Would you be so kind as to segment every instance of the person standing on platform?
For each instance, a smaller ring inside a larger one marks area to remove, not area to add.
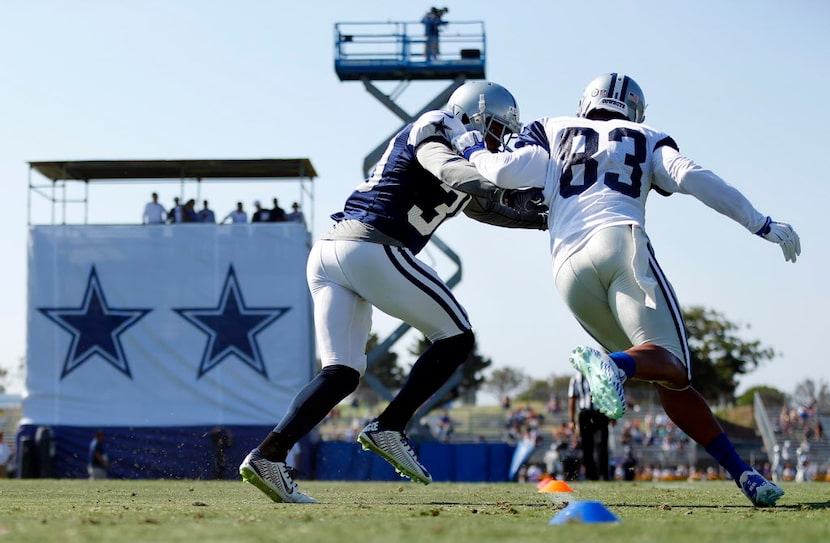
[[[421,21],[424,25],[425,35],[425,57],[427,61],[431,61],[437,58],[439,54],[439,41],[441,26],[448,24],[442,20],[443,15],[449,11],[446,7],[440,9],[433,6],[424,16]]]
[[[164,224],[167,216],[167,212],[163,206],[158,201],[159,195],[154,191],[151,196],[152,200],[145,205],[144,211],[142,217],[142,224]]]
[[[253,223],[260,223],[269,222],[272,212],[262,207],[261,202],[257,199],[254,203],[255,210],[252,214],[251,221]]]
[[[298,202],[293,202],[292,207],[292,212],[287,214],[285,219],[289,222],[297,222],[301,223],[305,226],[305,220],[303,212],[300,210],[300,206]]]
[[[189,223],[200,222],[198,213],[195,209],[196,204],[194,199],[189,199],[182,208],[182,222]]]
[[[286,222],[286,214],[283,208],[280,207],[277,198],[273,198],[273,207],[270,211],[270,222]]]
[[[212,224],[216,224],[215,215],[213,210],[209,209],[207,200],[203,200],[203,209],[198,212],[199,222],[203,223]]]
[[[167,216],[167,223],[179,223],[183,222],[183,207],[181,204],[179,197],[174,197],[174,204],[172,208],[168,211]]]
[[[220,224],[224,224],[228,221],[231,221],[232,224],[242,224],[247,223],[248,219],[247,214],[244,210],[242,202],[237,202],[236,209],[232,211],[225,216]]]

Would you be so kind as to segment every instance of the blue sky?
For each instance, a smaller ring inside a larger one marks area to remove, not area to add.
[[[660,261],[684,306],[703,305],[748,328],[741,335],[778,351],[779,357],[741,380],[740,390],[764,383],[791,393],[802,380],[830,381],[823,350],[829,295],[825,284],[830,255],[827,233],[828,173],[823,169],[829,116],[830,5],[820,0],[771,1],[581,2],[522,1],[445,2],[449,21],[484,21],[487,38],[487,76],[515,93],[525,123],[539,116],[572,114],[586,82],[607,71],[629,72],[643,88],[648,104],[645,122],[673,136],[683,152],[736,186],[764,213],[793,225],[802,238],[803,255],[795,265],[785,262],[779,248],[754,236],[688,196],[650,197],[647,228]],[[28,178],[29,161],[110,159],[309,158],[317,171],[313,227],[318,236],[362,176],[363,158],[402,124],[358,82],[340,82],[334,71],[334,23],[362,21],[418,21],[429,4],[377,1],[325,2],[96,0],[16,2],[0,0],[0,174],[5,190],[0,251],[7,262],[0,269],[3,299],[0,309],[0,365],[12,369],[25,354]],[[571,373],[566,357],[574,345],[590,341],[568,313],[553,287],[546,233],[498,229],[460,217],[445,223],[438,235],[462,257],[464,277],[455,292],[469,312],[477,332],[479,352],[499,366],[517,367],[538,378]],[[180,191],[177,183],[158,186],[107,185],[90,191],[90,223],[137,223],[150,192],[157,189],[166,207]],[[199,196],[209,199],[220,218],[240,199],[251,209],[253,200],[278,197],[284,205],[300,196],[289,185],[255,184],[243,189],[204,184]],[[448,82],[413,82],[396,101],[412,114],[433,98]],[[448,276],[453,270],[436,250],[420,255]],[[383,337],[398,323],[377,313],[376,329]],[[48,221],[48,215],[34,205],[35,222]],[[415,339],[407,335],[400,345],[406,349]],[[195,189],[185,187],[184,197],[196,197]],[[396,85],[377,84],[386,93]]]

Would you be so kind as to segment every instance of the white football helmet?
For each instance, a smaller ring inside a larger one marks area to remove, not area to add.
[[[511,93],[502,86],[492,82],[484,81],[468,81],[455,90],[448,100],[447,109],[461,120],[468,130],[477,130],[496,139],[501,144],[502,148],[507,149],[507,144],[513,136],[517,136],[522,129],[517,102]],[[494,128],[494,124],[501,125]]]
[[[638,84],[630,77],[624,74],[608,73],[600,76],[592,80],[585,89],[578,105],[577,117],[587,117],[590,112],[597,110],[603,110],[621,114],[630,121],[640,123],[644,121],[646,104],[644,95]]]

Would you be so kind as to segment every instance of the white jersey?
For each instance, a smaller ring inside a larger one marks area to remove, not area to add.
[[[675,192],[691,194],[710,207],[741,224],[753,233],[763,227],[766,217],[756,210],[743,195],[709,170],[705,170],[679,153],[677,145],[671,137],[648,126],[623,120],[598,121],[572,117],[549,117],[536,120],[525,127],[512,154],[475,152],[470,158],[485,178],[504,188],[541,187],[550,210],[549,227],[555,274],[563,261],[577,250],[600,229],[623,224],[637,225],[644,230],[646,200],[651,188],[667,196]]]

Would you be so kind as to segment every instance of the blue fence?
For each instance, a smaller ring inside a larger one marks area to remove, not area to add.
[[[105,445],[112,465],[109,471],[109,477],[123,479],[239,479],[237,468],[247,453],[258,444],[272,428],[257,426],[233,426],[224,428],[231,438],[231,446],[226,449],[222,458],[218,455],[212,435],[215,427],[166,427],[162,428],[116,427],[101,428],[105,435]],[[50,427],[48,433],[31,424],[21,427],[17,437],[17,475],[26,478],[85,478],[90,440],[98,428],[66,426]],[[477,482],[501,482],[509,480],[509,470],[515,447],[504,443],[452,444],[436,442],[415,443],[419,459],[430,471],[434,481]],[[376,454],[364,451],[357,442],[321,441],[314,444],[302,441],[297,465],[301,479],[371,481],[395,481],[400,479],[391,466]]]
[[[502,482],[507,480],[514,447],[506,444],[451,444],[435,442],[425,442],[417,445],[417,452],[419,459],[430,472],[434,481],[475,482]],[[319,443],[316,447],[314,472],[316,479],[325,480],[393,481],[401,479],[386,461],[375,454],[363,451],[360,445],[356,443],[333,441]]]

